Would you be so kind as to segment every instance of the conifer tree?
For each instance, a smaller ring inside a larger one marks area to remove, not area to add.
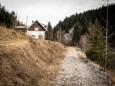
[[[73,40],[73,45],[79,44],[77,43],[79,42],[81,35],[81,30],[82,28],[80,24],[78,23],[77,22],[74,26],[73,35],[72,42]]]
[[[53,40],[53,32],[52,27],[50,21],[48,24],[46,35],[46,39],[49,40]]]
[[[93,24],[90,24],[90,30],[91,28],[90,33],[90,41],[92,45],[92,48],[95,50],[103,50],[105,47],[104,43],[105,39],[104,38],[104,34],[103,36],[101,29],[102,31],[102,27],[98,21],[96,19],[95,24],[91,25]]]
[[[92,24],[90,23],[89,27],[89,31],[90,35],[89,33],[89,39],[91,47],[91,48],[87,53],[88,58],[91,58],[89,59],[94,60],[102,64],[103,66],[104,59],[104,55],[105,55],[104,51],[105,47],[105,40],[104,36],[102,32],[102,27],[98,21],[96,20],[94,24]]]

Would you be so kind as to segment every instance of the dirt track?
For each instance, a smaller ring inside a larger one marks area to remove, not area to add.
[[[99,66],[94,63],[91,61],[85,58],[83,59],[80,58],[78,53],[80,52],[78,51],[76,51],[75,48],[70,47],[69,46],[68,51],[61,65],[60,66],[59,74],[58,75],[54,81],[52,83],[53,86],[113,86],[111,85],[110,85],[110,81],[108,75],[104,72],[100,70],[99,71]]]

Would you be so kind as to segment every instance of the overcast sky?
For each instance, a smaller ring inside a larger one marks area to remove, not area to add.
[[[22,23],[26,23],[27,19],[28,19],[28,20],[27,24],[30,25],[32,21],[37,20],[42,23],[47,24],[49,20],[50,21],[52,25],[53,26],[57,24],[59,20],[63,20],[66,16],[69,16],[73,14],[82,12],[90,9],[94,9],[99,7],[105,4],[105,0],[0,0],[1,4],[6,7],[7,10],[11,12],[12,10],[16,12],[19,20],[22,21],[24,22]],[[111,0],[111,2],[115,2],[115,0]]]

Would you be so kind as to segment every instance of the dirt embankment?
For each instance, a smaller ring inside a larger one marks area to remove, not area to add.
[[[10,43],[0,44],[0,86],[50,86],[50,81],[51,81],[55,78],[59,67],[58,66],[61,61],[63,58],[64,52],[66,49],[60,44],[56,42],[47,41],[43,40],[24,40],[22,41],[12,42]]]

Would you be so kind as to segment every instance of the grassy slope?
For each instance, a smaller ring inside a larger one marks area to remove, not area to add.
[[[12,29],[8,29],[5,27],[0,26],[0,41],[3,41],[1,42],[5,41],[18,40],[22,39],[26,39],[29,38],[25,35],[23,34],[25,33],[19,32],[18,32]]]
[[[59,66],[59,64],[63,58],[64,53],[63,53],[66,49],[60,44],[56,42],[47,41],[43,40],[36,40],[26,39],[26,40],[8,43],[3,44],[1,45],[0,43],[0,86],[51,86],[51,82],[55,77],[57,73]],[[24,37],[21,33],[22,38],[20,38],[20,34],[17,38],[10,38],[12,34],[9,30],[9,35],[5,34],[7,35],[2,36],[4,37],[8,36],[8,38],[8,39],[4,39],[2,40],[7,40],[9,41],[9,37],[11,40],[24,39],[25,39],[25,35]],[[16,35],[20,33],[18,33],[16,32]],[[13,32],[15,32],[14,30]]]

